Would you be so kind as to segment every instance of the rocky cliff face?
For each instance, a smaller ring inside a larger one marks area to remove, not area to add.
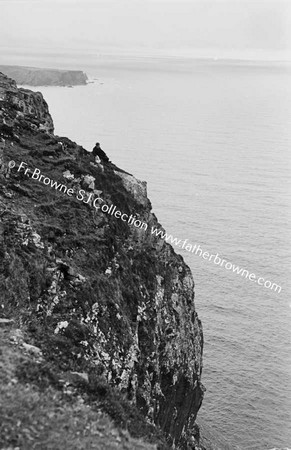
[[[53,122],[48,110],[48,106],[43,98],[41,93],[36,93],[26,89],[18,89],[15,82],[1,74],[0,79],[0,103],[1,107],[0,112],[0,130],[2,137],[9,137],[11,138],[17,136],[16,130],[23,131],[24,129],[44,131],[52,134],[54,130]]]
[[[54,86],[81,85],[85,85],[87,82],[87,77],[85,73],[81,71],[75,70],[68,70],[50,69],[20,66],[0,65],[0,72],[2,72],[9,77],[13,78],[17,84],[32,86],[56,85]]]
[[[194,421],[202,401],[204,389],[201,382],[203,337],[201,324],[196,313],[194,301],[194,282],[189,268],[169,244],[151,234],[151,227],[160,227],[146,195],[146,185],[109,162],[104,162],[70,140],[53,135],[53,125],[46,103],[40,94],[17,88],[13,81],[0,74],[0,105],[1,109],[0,140],[0,272],[1,318],[13,319],[30,344],[39,347],[44,359],[41,364],[50,364],[59,389],[64,389],[64,381],[74,374],[82,381],[82,386],[73,386],[89,405],[97,401],[115,419],[116,415],[109,404],[109,391],[124,402],[128,402],[145,420],[144,430],[137,431],[132,413],[126,413],[126,425],[132,433],[142,437],[149,423],[162,432],[168,443],[182,449],[199,449],[199,434]]]

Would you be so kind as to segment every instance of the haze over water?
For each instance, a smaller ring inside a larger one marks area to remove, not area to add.
[[[262,450],[291,446],[290,416],[291,406],[290,372],[291,360],[289,327],[291,311],[290,288],[290,217],[291,71],[283,67],[257,64],[201,63],[171,59],[105,58],[95,63],[88,61],[83,68],[95,80],[94,84],[69,89],[52,87],[40,88],[49,104],[57,134],[70,137],[90,151],[97,140],[114,163],[148,183],[148,193],[155,213],[167,232],[180,239],[187,239],[209,253],[218,254],[229,261],[281,286],[282,293],[276,293],[188,252],[175,247],[192,269],[196,286],[196,306],[203,323],[205,341],[203,382],[207,389],[198,419],[210,425],[233,445],[238,445],[245,450]]]

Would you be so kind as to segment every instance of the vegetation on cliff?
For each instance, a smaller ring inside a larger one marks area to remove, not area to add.
[[[193,278],[189,268],[171,246],[150,233],[150,226],[159,226],[146,194],[145,183],[140,182],[108,161],[103,161],[67,138],[55,136],[47,105],[40,94],[17,88],[13,81],[0,73],[0,300],[3,331],[3,353],[6,362],[2,366],[2,401],[0,433],[1,448],[146,448],[167,448],[172,445],[181,449],[199,449],[199,432],[195,420],[202,401],[204,388],[201,383],[203,337],[201,324],[195,311]],[[88,199],[98,196],[127,214],[132,214],[149,226],[149,230],[142,230],[94,208]],[[32,176],[36,168],[47,180],[57,180],[75,193],[81,190],[86,194],[84,201],[60,191]],[[101,441],[104,428],[115,436],[107,447]],[[68,441],[56,443],[65,430]],[[37,408],[35,414],[29,404]],[[142,438],[145,443],[133,441]]]

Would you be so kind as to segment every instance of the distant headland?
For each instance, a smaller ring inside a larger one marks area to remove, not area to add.
[[[87,84],[87,76],[84,72],[77,70],[67,70],[53,69],[8,65],[0,65],[0,71],[15,80],[17,84],[33,86],[43,86],[47,85],[58,86],[66,86],[83,85]]]

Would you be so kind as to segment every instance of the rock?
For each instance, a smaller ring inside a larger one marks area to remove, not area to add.
[[[86,282],[86,278],[80,274],[76,274],[76,276],[74,276],[73,280],[70,281],[71,285],[76,286],[80,285]]]
[[[0,318],[0,327],[3,327],[11,325],[15,322],[14,321],[13,319]]]
[[[75,372],[71,372],[71,375],[73,375],[73,380],[79,382],[77,381],[82,381],[87,383],[89,382],[88,375],[87,373],[83,372],[84,373]]]
[[[137,179],[133,176],[124,172],[119,171],[115,171],[115,174],[121,178],[124,186],[126,190],[130,192],[139,203],[145,206],[148,206],[149,201],[147,197],[147,185],[145,181],[141,181]]]
[[[32,230],[31,237],[31,238],[34,244],[37,248],[43,249],[44,247],[44,245],[41,239],[41,237],[37,232],[33,231]]]
[[[4,161],[4,155],[5,143],[5,139],[0,137],[0,175],[4,173],[5,172]]]
[[[12,342],[16,344],[20,344],[23,343],[24,339],[24,337],[23,332],[19,329],[15,329],[10,331],[9,337]]]
[[[89,175],[85,175],[83,182],[85,186],[85,188],[88,188],[94,191],[95,187],[95,178],[93,176]]]
[[[23,342],[22,346],[23,346],[26,351],[36,356],[42,356],[42,352],[41,349],[33,345],[31,345],[27,343]]]
[[[68,321],[62,321],[58,323],[56,329],[55,327],[54,333],[57,334],[62,330],[66,329],[67,328],[69,324]]]
[[[65,170],[67,171],[63,172],[63,177],[67,179],[69,181],[74,180],[74,176],[69,170]]]

